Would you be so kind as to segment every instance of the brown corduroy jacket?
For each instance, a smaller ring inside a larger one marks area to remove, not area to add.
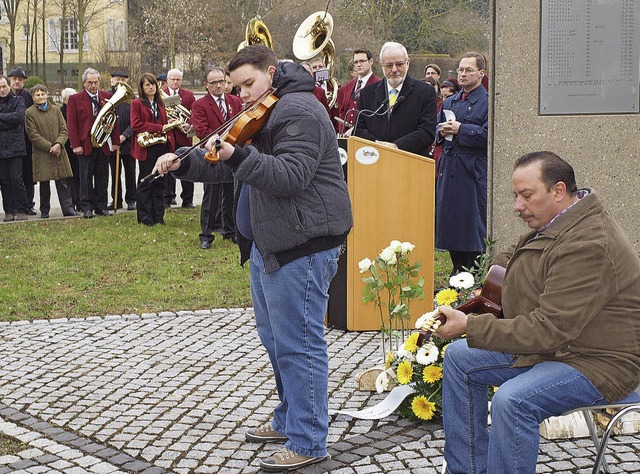
[[[498,320],[489,315],[471,315],[468,320],[467,335],[469,346],[515,354],[514,367],[530,366],[543,361],[560,361],[574,367],[589,379],[609,402],[614,402],[633,392],[640,382],[640,262],[637,254],[619,226],[606,212],[593,189],[538,235],[535,231],[524,235],[512,249],[497,256],[494,263],[507,267],[501,300],[506,319]]]

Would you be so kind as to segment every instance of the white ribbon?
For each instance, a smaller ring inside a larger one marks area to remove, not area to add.
[[[360,410],[329,410],[329,415],[338,414],[342,414],[350,416],[354,418],[372,420],[376,420],[384,418],[390,415],[396,410],[406,397],[417,391],[410,385],[401,385],[392,389],[385,399],[373,406]]]

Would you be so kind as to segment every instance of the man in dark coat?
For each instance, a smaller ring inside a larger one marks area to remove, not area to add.
[[[25,131],[25,142],[26,152],[22,162],[22,177],[26,192],[27,202],[29,204],[28,215],[36,215],[35,209],[34,194],[35,184],[33,180],[32,163],[32,145]],[[25,72],[21,67],[13,67],[8,75],[12,95],[22,98],[25,104],[25,110],[34,104],[31,94],[23,88],[28,77]]]
[[[9,83],[6,77],[0,75],[0,183],[5,214],[4,222],[16,220],[26,220],[30,205],[27,201],[24,183],[22,177],[22,162],[26,153],[24,123],[25,125],[25,104],[21,98],[10,93]]]
[[[207,72],[205,79],[205,86],[208,92],[205,96],[195,101],[192,107],[191,123],[194,128],[197,137],[201,140],[216,130],[229,119],[235,117],[242,109],[242,101],[239,97],[223,93],[226,79],[224,69],[215,66]],[[200,248],[209,249],[214,239],[213,231],[222,233],[224,239],[230,239],[235,240],[235,225],[233,217],[233,201],[234,187],[233,176],[227,166],[223,168],[228,170],[226,181],[214,183],[205,183],[200,216],[201,230],[200,237]]]
[[[436,227],[435,246],[440,249],[449,250],[453,266],[452,275],[461,272],[464,268],[471,269],[477,256],[485,250],[487,210],[487,143],[488,121],[488,95],[481,82],[486,66],[484,57],[479,53],[467,53],[461,59],[458,70],[458,81],[463,90],[445,100],[440,114],[438,143],[442,145],[442,151],[438,163],[438,177],[436,189]]]
[[[123,102],[116,107],[117,120],[120,131],[120,170],[118,170],[118,179],[116,179],[116,153],[111,153],[110,160],[111,176],[112,180],[111,191],[111,195],[112,201],[109,206],[109,209],[114,209],[114,201],[116,204],[116,210],[122,208],[122,201],[123,192],[127,206],[127,210],[136,210],[136,161],[131,155],[131,144],[132,132],[130,124],[130,102]],[[112,94],[116,91],[118,83],[127,83],[128,76],[125,72],[117,71],[111,74],[112,78]],[[125,181],[125,187],[123,190],[121,177],[122,169],[124,169]],[[116,181],[118,185],[117,190],[118,194],[117,199],[114,198]]]
[[[364,88],[360,94],[355,135],[363,138],[406,151],[426,156],[435,136],[437,107],[435,88],[408,75],[410,61],[405,47],[399,43],[389,42],[383,45],[380,53],[381,67],[385,76],[385,80]]]

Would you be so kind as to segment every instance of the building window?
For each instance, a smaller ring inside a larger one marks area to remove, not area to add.
[[[117,19],[109,18],[107,21],[107,45],[108,51],[126,51],[126,23],[124,19]]]
[[[65,52],[78,52],[78,40],[77,23],[75,18],[65,18],[65,29],[62,44]],[[48,20],[49,40],[49,51],[59,51],[60,47],[61,23],[61,17],[51,18]],[[84,45],[83,50],[88,52],[88,35],[85,30],[84,39]]]
[[[9,22],[9,21],[8,17],[6,13],[6,9],[4,3],[4,1],[0,1],[0,24],[5,24]]]

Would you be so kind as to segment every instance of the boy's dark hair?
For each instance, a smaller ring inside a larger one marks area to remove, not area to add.
[[[231,60],[228,65],[227,69],[231,72],[240,67],[246,64],[250,64],[262,71],[266,72],[269,67],[272,66],[276,67],[278,63],[275,53],[270,49],[263,45],[251,45],[240,50]]]

